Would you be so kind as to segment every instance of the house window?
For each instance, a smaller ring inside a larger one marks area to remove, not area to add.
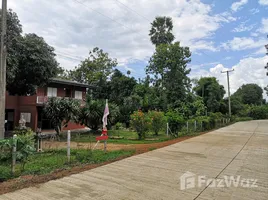
[[[21,113],[21,117],[19,118],[23,119],[22,118],[28,123],[32,122],[31,121],[31,113]]]
[[[81,99],[82,101],[82,91],[75,91],[75,99]]]
[[[57,97],[57,88],[48,87],[47,90],[47,96],[50,97]]]

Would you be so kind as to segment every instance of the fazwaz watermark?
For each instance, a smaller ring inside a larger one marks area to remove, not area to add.
[[[207,176],[197,175],[188,171],[181,176],[180,177],[180,189],[183,190],[199,187],[199,188],[202,187],[207,186],[213,188],[235,187],[254,188],[258,187],[257,183],[257,179],[242,178],[241,176],[224,176],[221,178],[213,179],[205,177]]]

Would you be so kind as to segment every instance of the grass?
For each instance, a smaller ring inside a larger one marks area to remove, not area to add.
[[[29,162],[26,163],[24,171],[22,171],[20,163],[16,165],[16,172],[15,177],[22,175],[34,175],[47,174],[59,169],[68,169],[74,166],[85,164],[97,164],[105,162],[114,160],[120,157],[124,157],[129,156],[134,154],[136,152],[133,150],[124,150],[110,151],[105,153],[101,150],[96,150],[92,151],[83,149],[77,150],[71,150],[71,162],[67,164],[66,150],[50,150],[46,152],[42,153],[37,153],[29,158]],[[5,180],[13,178],[10,173],[10,165],[6,163],[0,163],[0,180]]]
[[[136,132],[128,130],[110,130],[108,131],[109,137],[108,143],[123,144],[147,144],[161,142],[166,141],[172,139],[172,137],[168,137],[164,132],[160,132],[159,135],[155,135],[154,133],[150,132],[146,134],[146,139],[142,140],[138,140],[138,136]],[[96,136],[98,136],[102,133],[98,133],[86,132],[86,133],[74,135],[72,138],[72,141],[84,143],[92,142],[96,142]],[[62,140],[65,141],[65,138]]]

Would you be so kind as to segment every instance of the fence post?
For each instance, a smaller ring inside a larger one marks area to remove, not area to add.
[[[187,134],[189,131],[189,125],[188,120],[186,124],[187,126]]]
[[[169,123],[167,123],[166,132],[167,137],[169,134]]]
[[[11,173],[13,176],[15,172],[16,160],[16,156],[17,142],[17,136],[16,133],[13,137],[13,141],[11,142],[13,142],[12,151],[12,164],[11,169]]]
[[[70,161],[70,145],[71,133],[69,129],[67,132],[67,159],[69,163]]]
[[[197,123],[195,119],[194,124],[194,129],[196,132],[197,127]]]

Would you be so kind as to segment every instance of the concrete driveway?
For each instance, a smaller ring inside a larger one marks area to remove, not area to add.
[[[137,199],[141,200],[154,199],[180,199],[184,200],[191,199],[229,199],[240,200],[245,199],[268,200],[268,121],[252,121],[250,122],[241,122],[170,146],[143,154],[135,156],[78,174],[67,177],[57,180],[48,182],[39,186],[20,190],[0,196],[1,200],[61,199],[95,199],[128,200]]]

